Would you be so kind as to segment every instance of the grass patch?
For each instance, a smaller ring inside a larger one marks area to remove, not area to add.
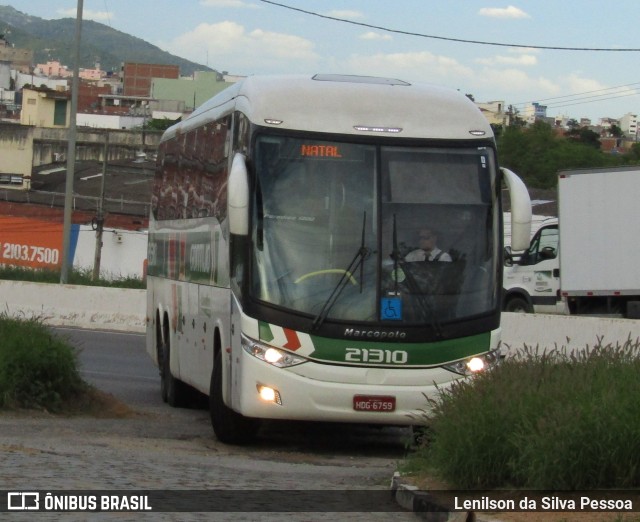
[[[33,409],[66,414],[88,414],[98,416],[125,416],[131,413],[127,407],[114,398],[95,389],[82,379],[77,368],[77,352],[67,341],[53,333],[37,319],[17,319],[1,314],[0,322],[0,409],[9,410]]]
[[[490,372],[456,383],[450,388],[441,392],[428,419],[429,437],[402,463],[401,470],[419,477],[434,476],[453,488],[470,489],[520,488],[538,490],[632,489],[640,487],[640,341],[629,340],[623,344],[604,346],[600,344],[579,354],[556,350],[542,352],[526,347]]]
[[[136,289],[145,289],[146,285],[145,281],[139,278],[127,276],[117,276],[107,277],[103,274],[99,279],[94,280],[92,276],[92,271],[88,269],[74,269],[68,272],[68,283],[78,285],[109,287]],[[60,270],[37,269],[4,265],[0,267],[0,280],[26,281],[30,282],[49,283],[59,283],[61,274]]]

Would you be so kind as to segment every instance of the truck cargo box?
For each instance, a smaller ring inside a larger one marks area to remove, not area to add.
[[[582,169],[559,172],[558,191],[560,232],[560,284],[563,294],[571,296],[590,295],[639,295],[640,289],[640,167],[619,167],[602,169]]]

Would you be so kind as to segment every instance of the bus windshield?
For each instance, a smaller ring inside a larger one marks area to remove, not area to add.
[[[256,173],[252,212],[251,295],[258,300],[321,321],[342,321],[396,325],[405,324],[440,324],[494,311],[499,303],[499,290],[495,275],[498,256],[498,216],[494,213],[496,172],[493,150],[486,148],[440,148],[383,146],[372,144],[322,141],[280,136],[263,135],[257,138],[254,159]]]

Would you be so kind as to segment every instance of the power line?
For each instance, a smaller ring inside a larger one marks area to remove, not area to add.
[[[569,100],[567,101],[571,103],[552,104],[547,106],[549,108],[558,108],[581,104],[597,102],[602,101],[607,101],[613,99],[624,97],[635,96],[640,93],[625,93],[627,94],[622,94],[594,100],[588,98],[596,98],[594,97],[590,97],[582,99],[578,99],[577,101]]]
[[[632,90],[625,92],[618,89],[629,88],[633,86],[640,85],[640,82],[584,92],[571,95],[567,95],[535,100],[536,103],[545,102],[551,102],[545,104],[548,109],[556,109],[576,105],[606,101],[618,98],[640,95],[640,91]],[[517,108],[527,106],[535,102],[533,101],[510,104]],[[603,93],[601,94],[593,94],[595,93]]]
[[[640,85],[640,82],[633,83],[627,84],[589,91],[567,95],[558,96],[534,100],[538,102],[543,102],[555,100],[560,100],[566,98],[579,98],[585,95],[607,91],[617,90],[618,89],[629,88],[633,86]],[[511,104],[515,106],[522,105],[527,105],[533,102],[531,101],[520,102]],[[632,95],[638,94],[637,92],[627,94]],[[609,94],[603,94],[602,96],[606,96]],[[611,94],[620,94],[618,93],[608,93]]]
[[[394,29],[386,27],[374,25],[322,14],[287,5],[270,0],[258,0],[261,2],[294,11],[321,18],[373,29],[381,30],[387,32],[411,36],[461,43],[492,46],[524,48],[550,50],[577,51],[618,52],[640,52],[640,48],[598,48],[576,47],[546,46],[539,45],[521,44],[491,42],[439,36]]]
[[[111,14],[107,5],[107,0],[104,0],[105,10],[105,12],[107,16],[107,22],[110,28],[113,28],[111,24]]]

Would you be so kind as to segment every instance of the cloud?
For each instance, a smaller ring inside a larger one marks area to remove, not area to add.
[[[205,7],[222,8],[259,8],[258,5],[246,2],[243,0],[201,0],[199,4]]]
[[[482,65],[495,66],[500,66],[504,65],[509,66],[534,66],[538,64],[538,60],[536,56],[528,54],[522,54],[518,56],[501,56],[501,55],[485,58],[477,59],[476,62]]]
[[[318,59],[312,42],[299,36],[258,29],[248,32],[244,26],[232,21],[225,21],[213,24],[202,23],[192,30],[168,42],[157,44],[162,48],[172,53],[186,58],[198,63],[204,63],[205,59],[211,67],[233,71],[238,74],[250,74],[264,72],[282,72],[283,67],[292,72],[297,69],[315,63]]]
[[[374,31],[370,31],[360,35],[360,39],[367,40],[380,40],[389,41],[393,39],[391,35],[387,34],[372,32]]]
[[[293,35],[256,29],[249,34],[249,40],[251,44],[257,45],[259,49],[267,50],[277,58],[282,58],[298,60],[305,60],[309,58],[313,55],[313,43],[303,38]]]
[[[566,77],[566,81],[569,92],[584,93],[607,89],[607,86],[596,80],[582,77],[577,73],[572,73]]]
[[[461,64],[457,60],[444,56],[437,55],[426,51],[420,52],[377,54],[366,56],[353,54],[345,65],[352,71],[362,74],[378,76],[397,76],[405,79],[432,82],[438,81],[447,83],[458,82],[460,78],[469,78],[472,74],[472,69]]]
[[[94,11],[83,9],[82,20],[91,20],[99,22],[112,20],[116,17],[110,12],[106,11]],[[70,8],[68,9],[58,9],[57,13],[65,17],[77,18],[77,8]]]
[[[547,78],[540,76],[535,77],[520,69],[514,68],[495,68],[487,67],[481,71],[477,72],[478,86],[483,87],[483,92],[489,90],[495,93],[493,97],[502,95],[498,94],[508,92],[507,103],[519,103],[523,100],[532,100],[546,98],[562,94],[563,88],[559,83]]]
[[[509,6],[505,8],[480,8],[478,15],[494,18],[502,18],[500,19],[508,18],[512,19],[531,18],[529,14],[519,8],[513,6]]]

